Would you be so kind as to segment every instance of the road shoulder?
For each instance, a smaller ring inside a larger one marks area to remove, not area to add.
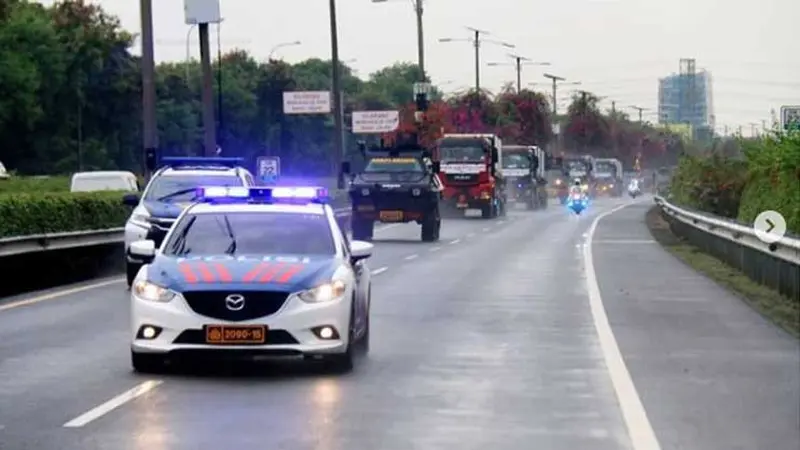
[[[631,206],[604,218],[598,225],[593,241],[594,264],[605,308],[622,353],[662,448],[723,449],[800,449],[798,398],[800,393],[800,343],[756,313],[733,294],[679,261],[660,246],[652,237],[644,223],[648,204]]]

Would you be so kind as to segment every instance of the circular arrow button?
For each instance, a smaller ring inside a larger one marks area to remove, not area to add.
[[[785,235],[787,228],[786,219],[777,211],[768,210],[760,213],[756,218],[753,226],[756,236],[763,242],[769,244],[775,243],[781,240]]]

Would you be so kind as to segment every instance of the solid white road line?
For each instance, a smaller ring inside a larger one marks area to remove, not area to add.
[[[371,271],[371,275],[378,275],[388,270],[388,267],[381,267]]]
[[[121,283],[125,281],[125,277],[116,277],[118,278],[108,279],[103,281],[49,293],[34,297],[5,304],[0,305],[0,312],[49,300],[57,299],[61,297],[94,289],[115,284]]]
[[[595,231],[599,221],[605,217],[630,205],[626,204],[614,208],[597,216],[593,221],[587,233],[587,239],[583,249],[583,255],[590,306],[591,311],[608,371],[623,414],[624,419],[634,450],[660,450],[661,448],[629,372],[627,368],[609,322],[602,298],[593,263],[592,244]]]
[[[82,427],[91,422],[97,419],[128,402],[152,390],[164,382],[157,380],[151,380],[142,383],[75,418],[64,424],[63,427],[70,428],[75,428]]]
[[[613,239],[609,239],[607,240],[594,240],[593,242],[596,244],[655,244],[656,242],[655,240],[647,239],[628,239],[630,240],[621,239],[617,240]]]
[[[411,254],[413,255],[406,256],[404,259],[408,261],[418,258],[419,255],[415,254]]]

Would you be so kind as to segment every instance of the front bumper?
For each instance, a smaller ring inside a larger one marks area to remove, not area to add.
[[[174,356],[201,354],[219,355],[243,353],[268,356],[294,356],[336,354],[345,353],[347,346],[351,304],[348,296],[326,303],[308,304],[291,295],[276,313],[262,318],[235,322],[220,320],[198,314],[192,310],[182,296],[178,296],[168,303],[151,302],[131,295],[131,350],[138,353],[153,353]],[[262,344],[208,344],[205,340],[206,334],[204,328],[208,325],[225,325],[229,326],[262,325],[267,327],[266,341]],[[337,339],[321,339],[311,330],[322,326],[334,327],[338,334]],[[160,332],[154,339],[144,339],[139,336],[140,329],[146,325],[161,328]]]
[[[407,192],[375,192],[367,196],[351,196],[353,217],[380,222],[409,222],[422,220],[427,212],[432,211],[438,202],[438,197],[433,197],[431,193],[426,191],[421,191],[419,195],[415,196]],[[389,217],[381,214],[383,212],[390,212],[393,217]],[[399,212],[403,214],[395,214]]]

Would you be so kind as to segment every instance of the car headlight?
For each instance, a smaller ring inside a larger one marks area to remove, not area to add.
[[[320,303],[332,301],[340,298],[344,295],[346,288],[346,284],[340,280],[336,280],[329,283],[323,284],[311,289],[300,292],[296,294],[301,300],[307,303]]]
[[[150,215],[138,213],[133,213],[130,218],[129,221],[134,224],[145,228],[149,228],[150,224],[148,220]]]
[[[133,283],[131,291],[135,296],[144,300],[165,303],[171,301],[177,294],[173,291],[145,280],[139,280]]]
[[[412,195],[415,196],[419,196],[421,194],[421,190],[418,188],[413,188],[412,191]]]
[[[370,190],[366,188],[365,188],[361,190],[361,195],[364,196],[368,196],[370,194]]]

